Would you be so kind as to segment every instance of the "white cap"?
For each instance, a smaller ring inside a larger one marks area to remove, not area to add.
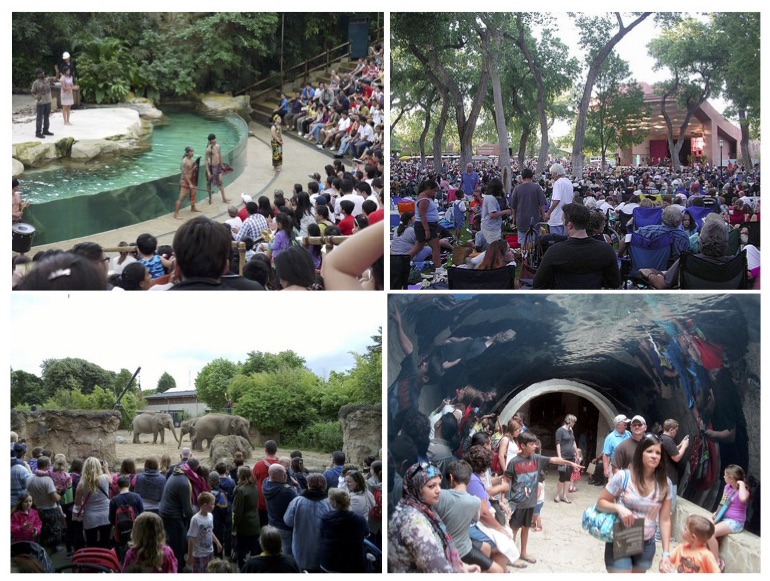
[[[247,194],[243,193],[241,194],[241,198],[244,204],[245,203],[252,202],[253,200],[251,196]]]
[[[64,52],[62,56],[63,59],[69,59],[70,57],[70,53],[66,52]]]

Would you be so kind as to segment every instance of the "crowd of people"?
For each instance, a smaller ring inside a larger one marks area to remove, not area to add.
[[[346,463],[344,452],[333,452],[330,467],[324,472],[307,472],[301,451],[293,451],[289,457],[277,457],[277,445],[271,439],[264,444],[264,456],[249,467],[239,451],[231,463],[223,461],[209,468],[187,448],[180,449],[180,461],[173,464],[169,455],[147,457],[142,470],[138,470],[133,459],[123,459],[117,472],[111,473],[107,463],[95,457],[67,460],[64,455],[37,447],[30,450],[11,433],[11,542],[35,542],[52,554],[65,550],[70,558],[81,548],[113,549],[125,572],[224,572],[281,573],[317,572],[373,572],[378,568],[381,544],[382,462],[370,455],[361,466]]]
[[[389,425],[389,459],[394,471],[389,476],[389,571],[394,572],[499,572],[536,565],[537,560],[532,549],[533,533],[542,531],[541,511],[548,496],[547,489],[553,489],[553,503],[572,503],[571,493],[575,491],[592,455],[583,429],[576,436],[577,415],[567,414],[557,429],[555,421],[539,419],[537,425],[527,426],[520,411],[503,424],[497,414],[490,412],[495,396],[468,385],[427,416],[412,408],[398,412]],[[690,436],[678,437],[679,421],[669,418],[648,430],[647,421],[639,414],[629,419],[623,413],[614,418],[615,427],[605,438],[590,481],[603,487],[595,504],[598,512],[612,513],[627,527],[642,519],[642,551],[616,559],[612,543],[605,543],[604,560],[607,572],[647,572],[659,550],[659,572],[720,572],[726,568],[719,556],[719,538],[743,531],[751,496],[743,468],[732,463],[723,470],[725,484],[719,508],[708,518],[694,514],[685,520],[678,543],[672,543],[672,520],[679,482],[679,462],[686,463]],[[541,438],[554,452],[543,456]],[[553,464],[557,469],[557,477],[547,469]]]
[[[759,288],[760,256],[758,230],[752,231],[751,223],[760,221],[760,167],[747,168],[731,162],[723,168],[696,164],[675,173],[668,165],[598,169],[588,165],[581,176],[570,176],[571,166],[566,160],[554,161],[538,176],[529,162],[521,170],[515,160],[510,169],[512,190],[504,191],[502,170],[494,159],[469,163],[463,169],[456,161],[446,160],[439,171],[432,171],[417,162],[391,158],[391,211],[400,213],[400,223],[392,228],[390,260],[403,263],[404,276],[392,277],[392,288],[405,288],[407,283],[421,283],[420,277],[408,276],[410,270],[423,272],[422,286],[433,285],[447,275],[446,265],[479,270],[524,266],[516,286],[544,289],[595,289],[629,287],[629,248],[632,232],[649,240],[665,233],[673,236],[665,271],[644,268],[650,264],[634,265],[634,270],[651,288],[672,288],[678,284],[678,267],[671,268],[682,253],[710,256],[726,262],[736,253],[727,249],[732,229],[740,242],[736,249],[747,251],[747,275],[753,288]],[[656,224],[635,226],[632,218],[635,207],[662,209]],[[719,242],[699,244],[703,229]],[[718,226],[707,225],[709,220],[718,222]]]
[[[382,165],[366,164],[366,171],[347,172],[340,161],[326,166],[324,180],[318,173],[312,174],[306,186],[296,183],[290,195],[275,189],[272,201],[265,195],[256,200],[242,193],[240,206],[228,206],[228,218],[221,223],[202,216],[188,220],[177,229],[171,245],[159,245],[151,233],[142,234],[124,251],[109,258],[96,242],[80,242],[69,250],[46,250],[32,256],[20,255],[13,258],[13,289],[24,290],[368,290],[382,289],[384,284],[383,221],[383,194]],[[236,243],[244,243],[246,254],[242,259]],[[333,238],[338,236],[347,237],[337,245]],[[128,242],[122,240],[117,247],[128,247]]]

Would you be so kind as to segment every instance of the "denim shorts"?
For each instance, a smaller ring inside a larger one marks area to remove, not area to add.
[[[744,523],[737,521],[733,519],[728,519],[726,518],[719,522],[727,524],[729,528],[731,533],[738,533],[744,531]]]
[[[650,569],[655,554],[656,546],[654,537],[646,541],[645,539],[643,553],[636,555],[615,560],[613,557],[613,547],[612,543],[605,543],[605,565],[608,573],[621,572],[642,571],[646,571]]]
[[[540,515],[544,502],[540,502],[535,506],[534,510],[533,515],[537,515],[536,516]]]

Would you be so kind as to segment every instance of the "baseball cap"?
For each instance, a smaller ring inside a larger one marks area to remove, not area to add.
[[[615,416],[613,424],[617,425],[619,423],[627,423],[629,422],[628,418],[624,415],[622,414],[618,414],[620,415]]]
[[[642,423],[644,425],[646,425],[646,421],[643,417],[639,415],[635,415],[631,420],[631,423],[638,421]]]
[[[242,192],[241,197],[242,201],[245,203],[252,202],[253,200],[251,196],[247,194],[243,193]]]

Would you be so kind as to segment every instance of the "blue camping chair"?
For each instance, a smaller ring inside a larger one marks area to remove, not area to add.
[[[657,225],[662,224],[662,208],[658,207],[654,208],[638,207],[633,209],[632,213],[634,226],[634,231],[644,226],[651,225]]]
[[[630,272],[630,277],[638,277],[638,271],[642,268],[650,268],[662,271],[668,268],[672,252],[673,240],[673,234],[669,232],[663,233],[657,236],[648,238],[635,232],[631,234],[631,240],[628,248],[631,265]]]
[[[690,214],[695,222],[697,227],[697,231],[700,232],[703,222],[708,214],[713,212],[712,208],[696,206],[689,206],[685,211]]]

